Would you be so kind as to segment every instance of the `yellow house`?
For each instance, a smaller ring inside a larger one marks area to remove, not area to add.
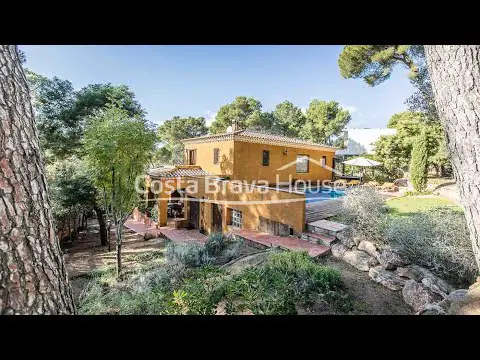
[[[158,200],[158,225],[167,226],[169,207],[174,193],[182,192],[183,219],[176,219],[178,224],[209,233],[219,231],[228,231],[230,226],[248,230],[268,232],[277,235],[299,235],[305,230],[305,212],[306,196],[304,192],[286,189],[285,185],[296,180],[316,181],[331,180],[333,174],[329,168],[334,168],[334,156],[336,148],[288,137],[267,134],[246,130],[240,130],[220,134],[204,136],[183,140],[185,147],[184,165],[149,172],[148,185],[155,181],[160,189],[155,196]]]
[[[336,148],[330,146],[322,145],[290,137],[266,134],[247,130],[240,130],[221,134],[204,136],[183,140],[185,147],[184,164],[200,166],[204,170],[212,174],[228,177],[233,180],[252,181],[264,180],[271,184],[289,181],[289,177],[293,179],[314,180],[324,180],[332,178],[332,172],[326,168],[321,166],[322,163],[329,167],[334,168],[334,157]]]

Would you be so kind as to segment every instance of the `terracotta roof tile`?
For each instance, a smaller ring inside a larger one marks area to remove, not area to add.
[[[282,145],[286,144],[313,147],[328,148],[334,150],[338,149],[329,145],[320,144],[288,136],[276,135],[249,130],[239,130],[234,132],[202,136],[194,138],[184,139],[183,142],[190,143],[213,141],[222,141],[233,140],[240,141],[244,140],[256,142],[277,144]]]
[[[150,169],[147,174],[155,178],[173,178],[189,176],[199,176],[212,175],[198,166],[178,166],[171,168],[162,168]]]

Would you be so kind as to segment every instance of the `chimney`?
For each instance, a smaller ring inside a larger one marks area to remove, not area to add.
[[[236,131],[241,129],[240,128],[239,124],[238,119],[236,119],[232,121],[232,131]]]

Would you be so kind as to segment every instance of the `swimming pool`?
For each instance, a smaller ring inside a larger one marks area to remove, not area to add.
[[[338,198],[345,196],[345,191],[339,190],[335,190],[328,188],[309,188],[304,190],[306,197],[306,203],[310,203],[333,199]]]

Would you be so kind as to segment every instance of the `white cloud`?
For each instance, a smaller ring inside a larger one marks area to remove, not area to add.
[[[308,108],[301,108],[301,112],[305,115],[306,115],[307,109]]]
[[[359,111],[357,107],[349,105],[345,105],[341,104],[339,105],[344,109],[349,111],[351,113],[349,114],[359,113]]]
[[[207,109],[205,118],[206,122],[206,125],[209,127],[215,118],[217,114],[217,112],[214,113]]]

